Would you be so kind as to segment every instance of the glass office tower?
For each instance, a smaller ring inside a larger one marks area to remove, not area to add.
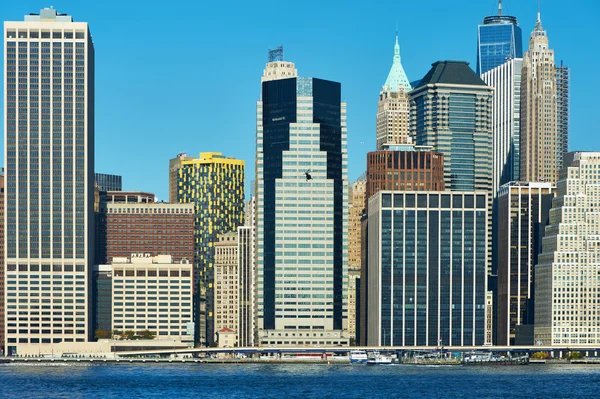
[[[477,55],[477,74],[481,75],[496,67],[505,63],[507,59],[523,58],[522,39],[522,32],[516,17],[510,16],[502,15],[502,10],[501,1],[499,1],[498,15],[485,17],[482,24],[478,26]]]
[[[24,17],[24,21],[4,23],[5,61],[5,122],[6,216],[5,247],[7,303],[6,310],[6,337],[8,354],[16,354],[20,345],[58,344],[64,342],[84,342],[93,337],[90,331],[89,283],[90,267],[94,260],[94,47],[87,22],[74,22],[72,17],[50,8]]]

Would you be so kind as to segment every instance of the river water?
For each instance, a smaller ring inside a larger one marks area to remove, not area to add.
[[[407,365],[372,366],[293,364],[113,364],[94,365],[72,364],[1,364],[0,369],[0,398],[100,398],[277,398],[528,398],[600,398],[600,366],[586,365],[461,366],[429,366]]]

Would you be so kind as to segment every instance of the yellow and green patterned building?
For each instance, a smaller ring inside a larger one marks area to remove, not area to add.
[[[214,313],[213,294],[214,276],[213,272],[214,256],[214,243],[217,239],[217,235],[234,231],[244,223],[244,179],[245,165],[244,161],[225,157],[219,152],[200,153],[200,158],[183,161],[178,173],[177,186],[177,197],[179,203],[195,203],[195,255],[194,259],[195,279],[195,308],[194,313],[195,319],[196,341],[202,344],[211,344],[214,339]]]

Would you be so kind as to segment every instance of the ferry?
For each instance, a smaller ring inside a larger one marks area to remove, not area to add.
[[[388,365],[393,364],[393,360],[392,356],[388,355],[384,355],[380,354],[377,350],[368,357],[367,361],[367,365]]]
[[[350,363],[353,364],[364,364],[367,362],[368,358],[367,353],[363,350],[352,350],[350,353]]]

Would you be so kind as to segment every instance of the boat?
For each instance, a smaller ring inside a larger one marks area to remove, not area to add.
[[[370,356],[369,355],[367,361],[367,365],[386,365],[393,364],[393,360],[392,356],[388,355],[383,355],[378,352],[378,351],[374,351]]]
[[[367,362],[368,358],[367,353],[363,350],[352,350],[350,353],[350,363],[353,364],[364,364]]]

